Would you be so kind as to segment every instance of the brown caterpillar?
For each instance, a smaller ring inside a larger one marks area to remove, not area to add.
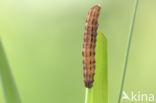
[[[89,10],[88,15],[87,17],[85,26],[84,39],[82,51],[83,61],[83,71],[84,79],[85,87],[87,88],[91,88],[93,85],[94,80],[95,68],[96,63],[95,58],[95,54],[96,40],[98,25],[98,19],[100,12],[101,7],[97,5],[94,6]]]

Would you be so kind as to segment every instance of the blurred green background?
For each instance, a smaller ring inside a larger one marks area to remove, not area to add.
[[[22,103],[84,103],[85,96],[85,90],[83,82],[81,49],[82,47],[85,19],[88,12],[89,8],[95,4],[101,4],[102,8],[101,14],[99,20],[99,28],[104,33],[108,40],[108,51],[109,97],[109,103],[117,103],[120,87],[122,75],[125,52],[127,46],[128,34],[133,12],[135,0],[62,0],[16,0],[12,1],[8,0],[0,0],[0,33],[3,44],[11,69],[17,87],[22,101]],[[156,59],[156,50],[155,46],[156,42],[156,29],[155,31],[156,23],[156,0],[139,0],[139,5],[135,24],[131,47],[124,90],[127,91],[139,91],[156,94],[156,88],[155,77],[156,67],[155,63]],[[4,103],[4,97],[2,94],[2,88],[0,88],[0,103]],[[123,101],[123,103],[128,103],[128,101]]]

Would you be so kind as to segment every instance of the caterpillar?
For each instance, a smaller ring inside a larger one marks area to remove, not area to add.
[[[84,83],[86,88],[92,88],[94,80],[95,68],[96,65],[95,56],[96,39],[98,26],[98,19],[100,12],[101,7],[98,5],[93,6],[90,10],[89,9],[88,15],[86,19],[85,30],[84,35],[84,39],[82,51],[83,61],[83,71]]]

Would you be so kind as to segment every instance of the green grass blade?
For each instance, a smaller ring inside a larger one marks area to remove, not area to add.
[[[107,73],[108,75],[107,70],[107,41],[103,34],[98,30],[98,33],[96,45],[96,51],[95,49],[96,55],[95,54],[96,64],[95,73],[93,87],[91,88],[86,88],[86,94],[85,103],[108,103],[108,82]]]
[[[0,42],[0,75],[1,85],[2,87],[5,100],[6,103],[20,103],[20,98],[17,91],[14,80],[13,79],[10,69],[9,65],[6,58],[2,45],[1,40]]]
[[[135,2],[134,10],[131,23],[130,27],[129,31],[130,30],[129,32],[128,43],[126,51],[125,59],[124,64],[122,78],[120,90],[118,101],[118,103],[122,102],[121,101],[121,98],[124,86],[124,85],[126,74],[128,61],[130,48],[133,34],[134,27],[137,10],[138,4],[139,1],[137,0]]]

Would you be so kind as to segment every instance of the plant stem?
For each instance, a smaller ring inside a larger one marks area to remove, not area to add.
[[[129,28],[130,32],[129,30],[128,44],[126,52],[125,61],[123,69],[123,72],[121,84],[120,92],[118,100],[118,103],[122,102],[121,101],[121,98],[124,85],[125,79],[127,68],[128,61],[130,48],[133,34],[135,21],[137,11],[138,5],[138,0],[136,0],[133,14],[132,20],[130,26],[130,30]]]

